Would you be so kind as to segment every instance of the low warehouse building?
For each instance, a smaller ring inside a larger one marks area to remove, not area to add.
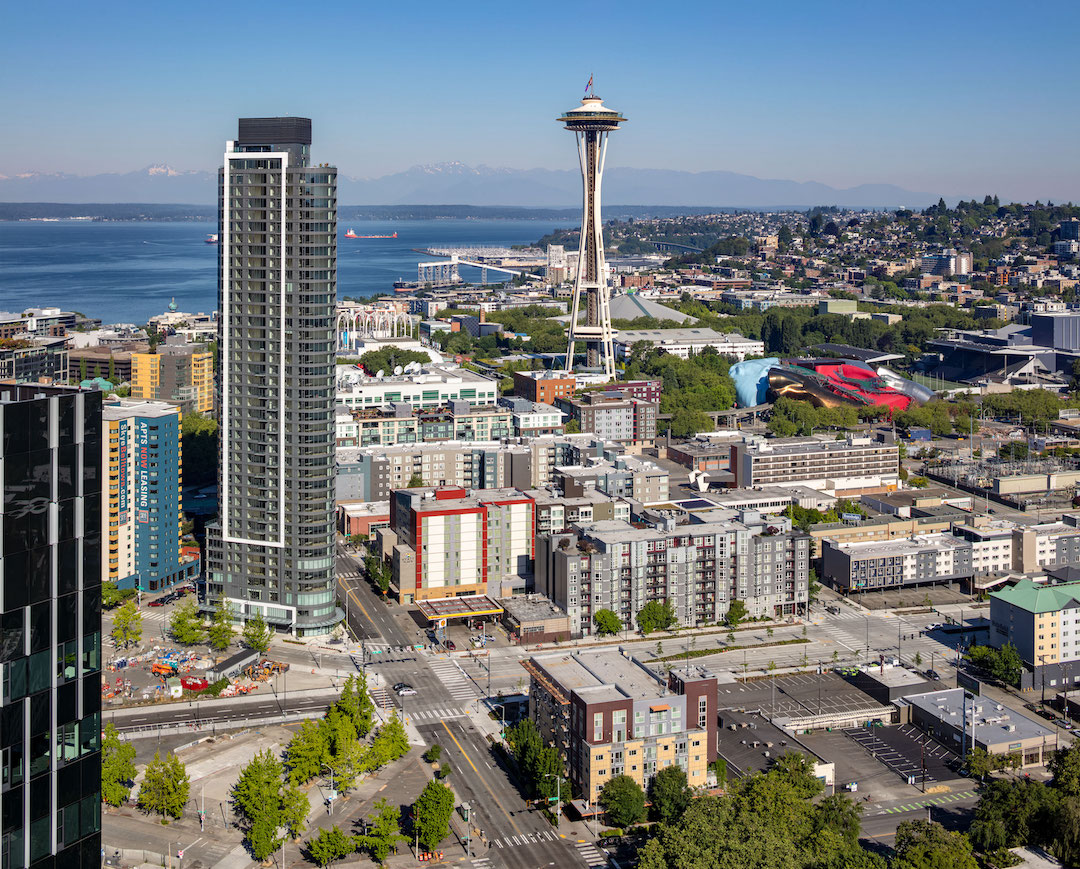
[[[896,702],[903,721],[906,714],[912,723],[963,757],[974,746],[992,755],[1020,755],[1021,768],[1041,766],[1047,757],[1057,750],[1057,732],[986,698],[965,696],[965,689],[958,688],[908,696]]]

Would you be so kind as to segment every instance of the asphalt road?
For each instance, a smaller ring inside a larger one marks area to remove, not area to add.
[[[397,646],[417,643],[416,633],[406,633],[392,615],[391,608],[398,606],[381,599],[362,575],[363,571],[362,559],[346,547],[338,543],[335,564],[339,587],[343,601],[347,600],[347,620],[351,635],[358,640],[369,640]]]
[[[952,830],[966,831],[971,823],[974,808],[978,801],[973,785],[971,789],[958,793],[934,795],[928,794],[912,800],[875,808],[863,809],[861,839],[892,846],[897,826],[902,822],[930,819]]]
[[[474,810],[474,827],[482,831],[489,845],[486,856],[492,865],[515,869],[533,869],[582,865],[572,840],[564,839],[538,811],[526,807],[520,792],[511,779],[509,770],[483,736],[467,721],[456,720],[422,724],[420,729],[425,738],[443,746],[443,756],[453,769],[450,780],[460,799],[468,801]]]
[[[104,714],[105,723],[112,721],[119,727],[143,726],[148,727],[180,723],[204,726],[208,724],[223,724],[248,718],[275,717],[295,712],[325,710],[332,699],[330,695],[322,697],[288,697],[283,694],[256,702],[240,704],[232,704],[218,700],[206,703],[188,702],[152,707],[138,707]]]

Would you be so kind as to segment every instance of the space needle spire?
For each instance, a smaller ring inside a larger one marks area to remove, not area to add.
[[[583,213],[576,273],[574,284],[565,368],[572,372],[577,341],[585,341],[588,368],[602,368],[609,380],[615,377],[615,368],[610,310],[610,293],[606,282],[603,235],[601,215],[601,189],[608,135],[626,120],[621,114],[605,107],[601,99],[593,93],[591,76],[581,106],[568,111],[557,120],[575,134],[583,180]],[[583,292],[585,297],[585,323],[578,323]]]

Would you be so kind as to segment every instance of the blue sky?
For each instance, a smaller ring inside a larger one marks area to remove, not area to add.
[[[61,3],[7,3],[0,66],[0,173],[59,171],[88,174],[166,163],[178,168],[213,168],[240,115],[296,114],[314,118],[314,159],[336,163],[344,174],[371,178],[422,163],[450,161],[516,167],[576,168],[570,137],[553,119],[576,104],[591,73],[598,93],[631,120],[612,140],[608,165],[733,171],[764,177],[819,181],[841,187],[884,181],[935,193],[1080,200],[1075,45],[1080,16],[1076,3],[1038,8],[1015,2],[684,2],[680,3],[308,2]]]

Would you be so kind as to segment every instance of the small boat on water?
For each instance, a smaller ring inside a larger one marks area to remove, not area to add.
[[[207,234],[205,241],[206,244],[217,244],[219,240],[218,234]]]
[[[354,230],[349,228],[344,235],[345,238],[354,239],[395,239],[399,236],[397,232],[387,235],[357,235]]]

